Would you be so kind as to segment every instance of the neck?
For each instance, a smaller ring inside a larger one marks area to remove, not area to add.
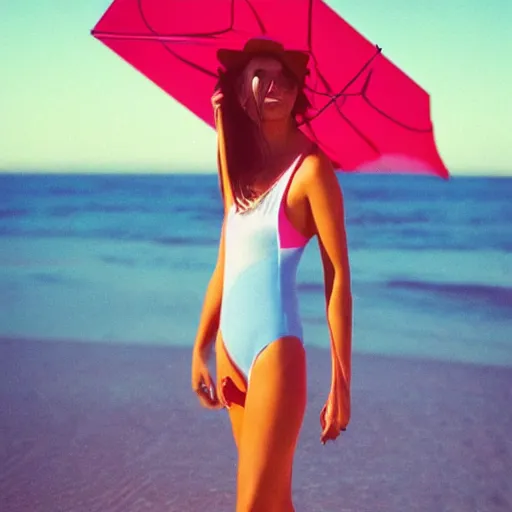
[[[295,131],[295,124],[291,117],[284,120],[266,121],[262,123],[262,133],[268,145],[271,155],[283,153],[286,149]]]

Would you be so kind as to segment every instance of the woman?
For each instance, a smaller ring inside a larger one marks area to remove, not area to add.
[[[220,169],[225,215],[221,233],[217,263],[207,290],[192,357],[192,386],[204,406],[210,408],[227,407],[239,456],[237,480],[237,511],[293,512],[291,489],[293,457],[306,406],[306,362],[295,287],[295,273],[302,252],[312,236],[317,236],[323,262],[328,324],[331,336],[332,379],[327,401],[320,414],[322,443],[336,439],[350,420],[351,337],[352,309],[342,194],[330,160],[297,128],[297,119],[304,118],[309,104],[303,91],[309,56],[300,52],[285,51],[279,43],[264,39],[252,39],[241,52],[219,50],[218,57],[225,70],[221,75],[218,90],[212,99],[218,122]],[[208,370],[209,352],[216,338],[217,388]]]

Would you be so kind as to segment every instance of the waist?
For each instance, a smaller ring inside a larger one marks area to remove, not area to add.
[[[302,331],[296,287],[292,285],[282,286],[275,282],[267,282],[263,280],[251,283],[244,280],[236,283],[223,293],[220,317],[220,327],[225,337],[232,340],[237,339],[257,339],[261,337],[273,339],[289,335],[302,337]]]

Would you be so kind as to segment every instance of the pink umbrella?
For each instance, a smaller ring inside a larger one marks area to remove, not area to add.
[[[318,143],[338,169],[345,171],[400,172],[432,174],[448,178],[448,171],[441,159],[435,144],[428,93],[383,55],[380,48],[372,44],[320,0],[114,0],[93,29],[92,34],[209,125],[215,127],[215,122],[210,100],[217,81],[219,64],[215,55],[219,48],[241,49],[249,38],[265,36],[279,41],[287,48],[310,53],[309,72],[306,82],[306,93],[312,106],[307,121],[301,125],[304,132]]]

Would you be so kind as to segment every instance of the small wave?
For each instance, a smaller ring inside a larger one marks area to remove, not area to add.
[[[194,220],[211,222],[212,219],[222,222],[222,213],[221,209],[217,208],[208,208],[204,207],[200,210],[192,211],[192,217]],[[220,225],[219,230],[220,232]]]
[[[84,207],[84,212],[103,213],[147,213],[151,212],[151,209],[145,206],[139,205],[133,205],[127,204],[123,205],[119,204],[118,205],[108,204],[91,204]]]
[[[424,213],[411,213],[407,215],[397,215],[383,214],[372,212],[347,217],[347,225],[353,224],[359,226],[376,225],[374,226],[391,225],[416,224],[420,223],[425,224],[431,223],[434,220]]]
[[[46,194],[53,196],[61,197],[66,196],[73,196],[71,197],[91,195],[96,192],[92,190],[86,190],[77,188],[65,187],[50,187]]]
[[[161,237],[151,240],[155,243],[160,245],[183,246],[205,246],[209,247],[214,246],[218,244],[218,240],[214,239],[203,238],[169,237]]]
[[[0,218],[8,218],[21,217],[25,216],[29,213],[29,209],[4,209],[0,210]]]
[[[72,280],[64,276],[59,275],[50,273],[45,273],[41,272],[39,273],[34,273],[30,274],[32,279],[41,283],[52,285],[65,285],[70,284]]]
[[[322,325],[326,324],[327,320],[326,317],[316,316],[305,316],[307,315],[303,316],[302,320],[305,325]]]
[[[49,217],[68,217],[76,214],[81,212],[82,208],[75,206],[60,206],[56,207],[52,207],[48,212]]]
[[[131,205],[127,204],[123,205],[119,204],[102,204],[92,203],[94,204],[78,205],[68,205],[54,206],[48,210],[48,215],[52,217],[66,217],[78,214],[99,213],[107,214],[114,213],[147,213],[152,211],[145,206],[137,205]]]
[[[435,293],[449,297],[453,297],[485,301],[493,306],[508,307],[512,304],[512,287],[469,283],[440,283],[419,281],[407,280],[391,280],[386,283],[388,288],[415,290]]]
[[[117,265],[120,265],[132,267],[135,265],[136,261],[134,258],[121,257],[113,256],[100,256],[100,258],[99,259],[105,263]]]
[[[324,286],[322,283],[308,282],[301,282],[303,283],[298,283],[297,287],[299,292],[310,293],[314,294],[319,293],[323,293],[324,291]]]

